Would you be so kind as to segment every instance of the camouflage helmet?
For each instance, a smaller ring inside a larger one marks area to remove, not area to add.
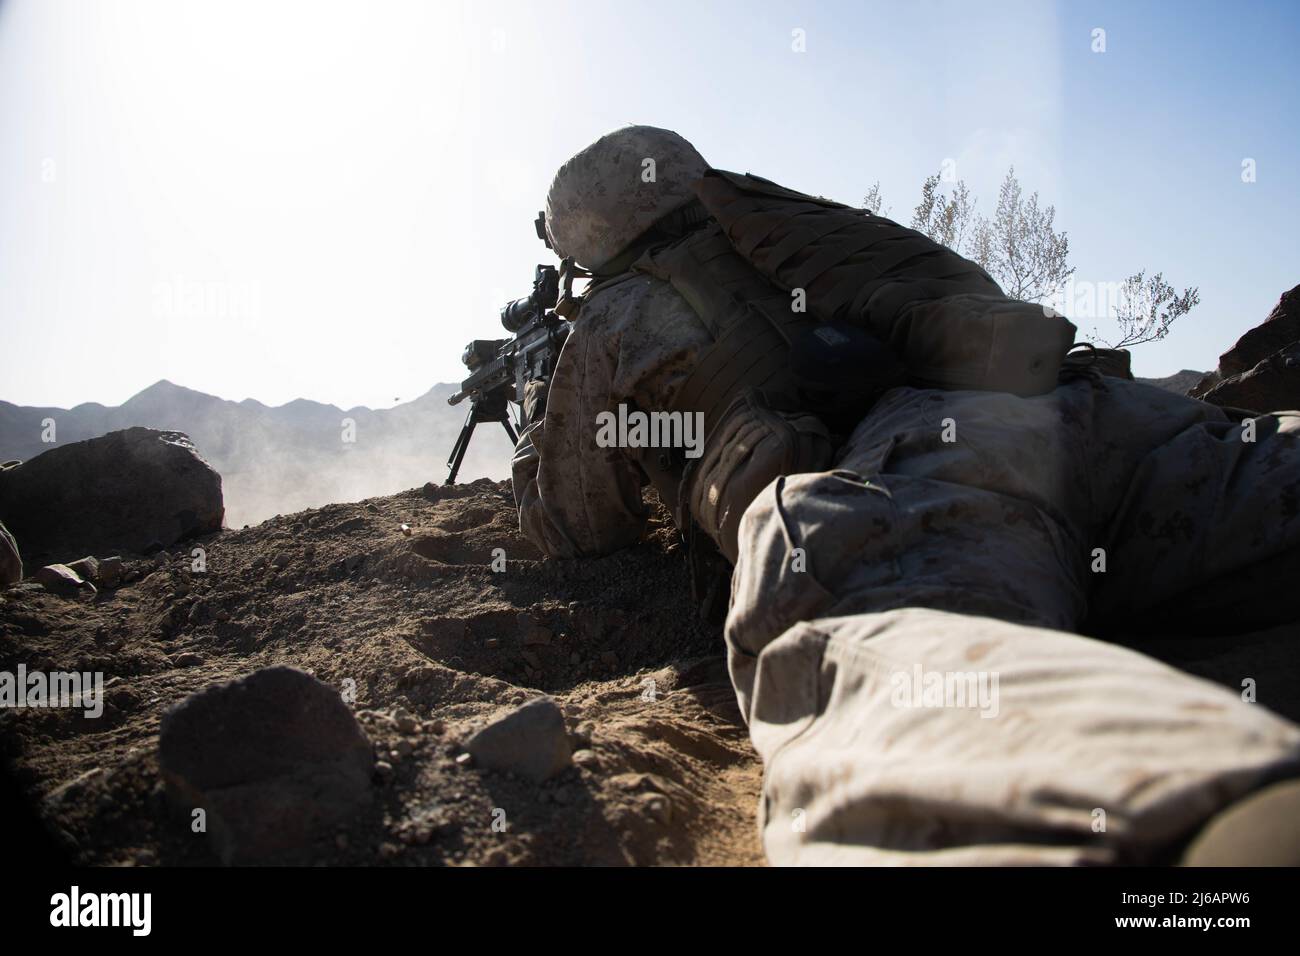
[[[583,268],[598,270],[615,258],[657,221],[695,198],[693,187],[709,166],[696,149],[676,132],[649,126],[628,126],[605,135],[566,162],[557,173],[548,192],[546,204],[546,230],[551,246],[561,258],[572,256]]]

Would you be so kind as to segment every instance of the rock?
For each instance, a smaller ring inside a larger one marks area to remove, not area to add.
[[[292,557],[288,552],[281,552],[274,557],[271,563],[274,568],[278,570],[286,567],[291,563]]]
[[[532,700],[498,717],[469,738],[465,745],[477,766],[491,770],[515,773],[537,783],[550,778],[570,765],[571,753],[561,710],[552,698],[543,696]]]
[[[123,564],[120,556],[111,556],[99,561],[98,567],[99,579],[98,583],[105,587],[112,588],[116,587],[122,579],[123,571]]]
[[[1300,284],[1283,294],[1265,321],[1244,334],[1235,345],[1220,357],[1217,373],[1222,380],[1247,372],[1269,357],[1293,343],[1300,342]]]
[[[516,616],[522,641],[525,646],[549,646],[553,637],[551,629],[539,623],[529,613],[521,613]]]
[[[2,523],[0,523],[0,587],[6,587],[21,581],[23,574],[23,566],[18,546],[15,540]]]
[[[637,795],[635,799],[639,809],[645,814],[657,822],[665,825],[671,822],[672,814],[672,804],[667,796],[657,793],[642,793]]]
[[[542,667],[540,659],[534,652],[527,650],[521,651],[521,657],[529,667],[536,671],[540,671]]]
[[[396,727],[399,732],[405,734],[414,734],[419,732],[420,728],[419,722],[413,717],[409,715],[401,715],[396,720]]]
[[[595,726],[594,722],[587,720],[579,722],[573,730],[573,738],[580,743],[585,745],[590,743],[595,732]]]
[[[170,801],[187,815],[194,808],[204,808],[215,850],[224,863],[262,862],[312,841],[322,831],[349,819],[370,800],[370,777],[375,768],[371,744],[337,691],[301,671],[283,666],[265,668],[233,682],[208,686],[165,713],[160,729],[160,765]]]
[[[1185,393],[1187,396],[1204,400],[1204,396],[1216,385],[1220,383],[1222,380],[1217,371],[1211,371],[1199,377],[1195,384],[1188,388]]]
[[[1262,412],[1300,408],[1300,297],[1300,285],[1284,293],[1265,321],[1243,335],[1234,346],[1220,357],[1218,367],[1189,390],[1187,394],[1218,405]]]
[[[90,553],[142,552],[154,542],[163,546],[220,529],[224,512],[220,476],[199,456],[189,438],[181,433],[137,427],[109,433],[101,437],[57,446],[13,468],[0,471],[0,517],[17,539],[25,559],[34,564],[47,564]]]
[[[193,652],[186,652],[178,655],[172,659],[172,664],[177,667],[190,667],[200,665],[204,662],[204,658],[200,654]]]
[[[36,580],[52,593],[68,596],[87,589],[91,594],[97,593],[95,587],[66,565],[60,564],[52,564],[40,568],[35,575]]]
[[[1220,381],[1201,395],[1202,400],[1218,405],[1260,412],[1300,409],[1300,342],[1296,342],[1276,352],[1245,372]]]
[[[573,753],[572,758],[573,763],[578,766],[586,769],[593,770],[597,769],[599,765],[599,759],[595,752],[589,749],[584,748]]]
[[[99,561],[91,555],[69,563],[67,566],[84,580],[99,584]]]

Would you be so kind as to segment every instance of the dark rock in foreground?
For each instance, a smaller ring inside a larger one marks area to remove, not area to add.
[[[1295,409],[1300,409],[1300,341],[1274,353],[1249,370],[1220,382],[1199,396],[1205,401],[1220,405],[1262,412]]]
[[[1221,356],[1216,370],[1207,375],[1187,393],[1193,397],[1219,405],[1261,412],[1300,409],[1300,285],[1284,293],[1264,322],[1245,333],[1232,348]]]
[[[163,716],[160,738],[160,765],[170,801],[188,820],[201,808],[217,854],[226,863],[263,862],[309,843],[324,829],[347,819],[370,802],[373,747],[337,691],[298,669],[276,665],[230,683],[210,686],[189,697]]]
[[[40,565],[76,559],[87,554],[110,555],[121,551],[144,552],[221,529],[224,511],[220,476],[200,457],[185,434],[132,427],[82,442],[59,446],[17,466],[0,471],[0,520],[10,529],[27,564]]]
[[[1285,347],[1300,340],[1300,285],[1282,294],[1279,301],[1264,322],[1246,332],[1231,349],[1220,357],[1217,373],[1221,379],[1248,372],[1261,362]]]

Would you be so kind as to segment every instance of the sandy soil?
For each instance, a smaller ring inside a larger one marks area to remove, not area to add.
[[[282,862],[358,865],[573,864],[762,865],[755,823],[761,769],[746,736],[726,674],[720,631],[696,623],[683,562],[662,511],[640,546],[594,562],[541,561],[519,534],[508,484],[482,481],[452,489],[429,489],[280,516],[250,529],[222,532],[153,558],[129,558],[135,581],[91,597],[60,598],[27,582],[0,597],[0,667],[104,672],[106,713],[96,720],[69,709],[0,710],[0,747],[55,838],[76,861],[91,864],[214,864],[207,838],[169,811],[158,768],[158,728],[162,712],[199,688],[276,663],[301,667],[333,687],[355,682],[355,712],[387,769],[376,774],[371,809]],[[551,693],[562,706],[573,745],[585,751],[579,764],[541,785],[457,763],[461,741],[491,715],[541,692]],[[205,549],[206,571],[193,572],[189,548]],[[495,547],[505,551],[506,571],[490,568]]]

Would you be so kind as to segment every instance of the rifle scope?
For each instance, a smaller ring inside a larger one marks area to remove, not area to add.
[[[509,332],[516,333],[529,322],[543,314],[546,310],[554,307],[558,299],[559,287],[558,270],[553,266],[541,264],[536,266],[533,290],[529,295],[510,302],[501,309],[501,324]]]

